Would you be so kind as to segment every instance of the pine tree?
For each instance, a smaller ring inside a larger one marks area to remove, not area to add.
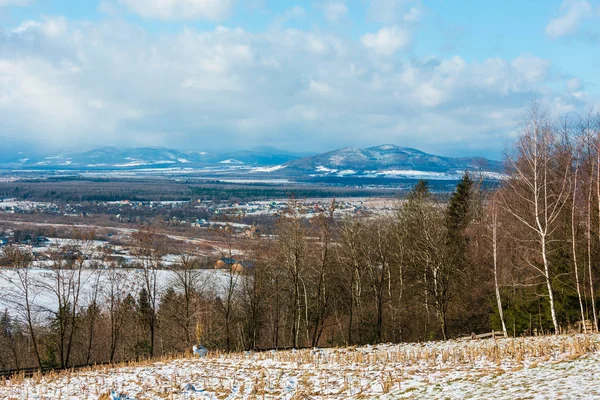
[[[448,231],[449,239],[459,245],[466,245],[465,240],[464,232],[471,221],[473,211],[472,206],[473,193],[474,183],[468,173],[465,173],[462,179],[457,185],[455,190],[450,199],[447,210],[446,221]]]

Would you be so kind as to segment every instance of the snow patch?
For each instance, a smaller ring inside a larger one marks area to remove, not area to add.
[[[332,169],[322,166],[317,166],[316,169],[317,172],[332,173],[334,173],[338,171],[337,169]]]
[[[244,163],[240,161],[235,159],[229,159],[218,162],[221,164],[242,164]]]
[[[278,166],[268,167],[256,167],[251,169],[250,172],[273,172],[287,167],[283,165],[276,165]]]

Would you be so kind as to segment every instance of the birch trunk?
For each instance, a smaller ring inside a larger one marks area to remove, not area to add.
[[[492,235],[493,257],[494,282],[495,286],[495,292],[497,303],[498,310],[503,332],[504,338],[508,337],[507,329],[505,323],[503,311],[501,298],[498,280],[498,235],[497,237],[498,220],[497,211],[494,203],[493,207],[492,224]]]
[[[576,241],[576,204],[577,182],[578,172],[579,168],[577,163],[574,173],[574,179],[572,196],[571,215],[571,226],[573,263],[576,285],[577,292],[581,315],[581,320],[584,332],[588,332],[585,324],[585,316],[580,285],[578,266],[577,256]]]

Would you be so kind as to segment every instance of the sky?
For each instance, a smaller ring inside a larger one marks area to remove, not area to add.
[[[499,160],[516,137],[520,122],[532,101],[538,101],[551,117],[585,112],[600,100],[600,0],[507,0],[501,1],[423,0],[0,0],[0,143],[21,143],[46,151],[83,150],[103,146],[157,146],[188,150],[228,151],[269,146],[292,152],[319,152],[340,148],[395,144],[447,156],[479,155]]]

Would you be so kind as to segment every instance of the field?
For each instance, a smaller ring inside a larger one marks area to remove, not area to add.
[[[98,367],[80,371],[27,378],[17,375],[0,386],[0,399],[110,399],[110,393],[121,399],[231,399],[252,398],[263,399],[429,398],[452,399],[473,398],[518,399],[531,398],[600,398],[600,334],[532,337],[512,339],[453,341],[327,349],[233,353],[210,353],[206,358],[183,358],[110,367]]]

